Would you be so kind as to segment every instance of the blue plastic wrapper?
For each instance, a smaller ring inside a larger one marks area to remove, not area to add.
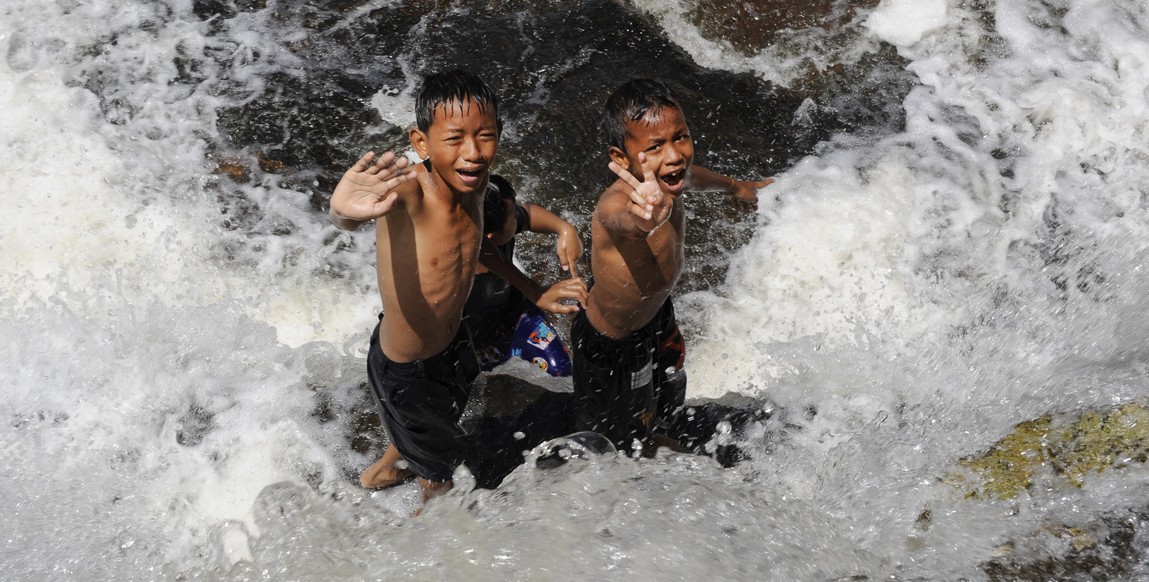
[[[555,377],[570,376],[572,367],[569,354],[557,331],[542,312],[536,309],[529,309],[521,315],[512,333],[510,356],[517,357],[532,363],[550,375]]]

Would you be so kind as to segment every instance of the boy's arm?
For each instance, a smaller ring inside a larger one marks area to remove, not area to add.
[[[578,305],[562,304],[561,299],[575,299],[578,304],[585,304],[588,294],[587,288],[582,279],[576,276],[545,287],[538,284],[525,274],[501,253],[490,239],[483,237],[481,242],[480,263],[490,271],[503,278],[523,293],[525,297],[540,308],[553,313],[573,313],[579,310]]]
[[[343,230],[354,230],[365,222],[384,216],[391,211],[399,197],[398,186],[416,178],[415,169],[405,156],[396,157],[392,152],[386,152],[372,163],[376,153],[368,152],[346,171],[335,188],[330,202],[329,217],[334,225]]]
[[[731,197],[733,202],[740,208],[744,210],[754,210],[757,206],[757,191],[772,183],[774,179],[768,179],[757,181],[739,181],[700,166],[692,165],[688,186],[691,190],[700,191],[720,191]]]
[[[604,196],[596,213],[600,222],[608,231],[624,237],[636,239],[644,238],[668,220],[673,210],[673,200],[663,193],[647,161],[645,153],[639,153],[639,159],[645,180],[640,182],[631,172],[612,161],[607,165],[619,178],[608,190],[608,194]]]
[[[583,255],[583,246],[576,229],[567,221],[537,204],[529,203],[523,205],[527,210],[529,218],[528,230],[532,232],[548,233],[557,235],[556,248],[562,270],[577,276],[577,264]]]

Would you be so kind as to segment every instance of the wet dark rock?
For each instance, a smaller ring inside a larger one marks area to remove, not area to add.
[[[893,50],[882,50],[849,65],[813,72],[796,87],[779,87],[751,74],[701,68],[646,15],[625,3],[606,0],[533,2],[524,0],[466,4],[409,0],[358,15],[356,2],[286,4],[268,8],[274,27],[306,29],[286,46],[303,61],[299,68],[266,75],[264,91],[240,105],[219,110],[220,156],[226,159],[260,156],[276,163],[287,184],[309,194],[315,212],[323,212],[334,185],[347,166],[363,151],[407,148],[406,129],[385,123],[370,102],[380,89],[397,93],[414,81],[407,77],[460,66],[486,78],[501,96],[507,129],[496,169],[524,189],[524,197],[572,217],[583,232],[598,194],[613,177],[606,168],[605,144],[597,125],[601,106],[613,88],[635,75],[660,78],[680,94],[697,144],[697,163],[743,179],[766,177],[783,170],[837,131],[889,133],[902,127],[901,102],[913,80]],[[688,238],[688,255],[699,257],[685,274],[680,292],[702,289],[723,280],[729,249],[745,245],[755,224],[733,215],[719,200],[692,204],[692,223],[707,235]],[[746,3],[743,8],[769,12],[768,27],[736,20],[707,20],[703,30],[728,37],[736,46],[752,46],[778,27],[839,26],[857,33],[856,8],[842,9],[816,2],[808,15],[790,2]],[[228,18],[242,19],[254,6],[223,0],[197,3],[197,13],[226,29]],[[527,268],[546,278],[557,275],[549,249],[526,246],[522,257]],[[728,7],[719,0],[710,1],[717,14]]]
[[[250,179],[250,170],[242,160],[226,159],[218,162],[216,168],[216,173],[225,176],[238,183],[247,183]]]
[[[1072,414],[1050,415],[1020,423],[987,451],[961,459],[960,465],[967,471],[944,476],[943,481],[957,488],[969,499],[1008,500],[1030,495],[1036,482],[1057,483],[1057,487],[1080,487],[1099,473],[1134,469],[1149,460],[1149,408],[1139,403],[1127,403],[1121,406]],[[991,580],[1093,580],[1126,578],[1142,560],[1135,538],[1142,536],[1149,508],[1132,508],[1127,514],[1111,514],[1083,523],[1046,523],[1036,531],[1007,541],[998,547],[999,556],[982,566]],[[1051,555],[1049,547],[1067,547],[1064,552]]]
[[[1048,525],[1021,543],[1012,543],[1002,550],[1003,556],[990,561],[981,567],[993,582],[1022,581],[1042,582],[1052,580],[1107,580],[1130,579],[1141,560],[1141,550],[1136,541],[1138,535],[1144,535],[1144,526],[1149,508],[1143,508],[1130,516],[1107,516],[1089,528]],[[1065,555],[1043,556],[1042,550],[1051,540],[1069,545],[1070,549]]]
[[[460,422],[471,444],[465,463],[481,488],[494,488],[525,460],[525,453],[546,442],[576,432],[573,420],[573,394],[549,390],[516,377],[499,374],[484,374],[473,386],[471,398]],[[690,400],[666,434],[681,443],[689,453],[711,456],[726,468],[750,458],[745,448],[747,431],[757,423],[766,421],[773,413],[761,401],[743,396],[732,395],[718,400]],[[373,457],[381,456],[387,444],[365,384],[356,405],[347,409],[347,440],[355,451]],[[348,468],[349,479],[357,476],[359,468]]]
[[[832,0],[699,0],[689,16],[705,36],[715,39],[723,39],[745,54],[752,54],[774,42],[780,31],[811,28],[836,29],[847,27],[861,10],[875,8],[880,0],[858,0],[848,3],[836,2]]]
[[[551,391],[514,377],[496,374],[486,376],[486,381],[477,383],[462,424],[478,446],[469,456],[467,463],[480,487],[492,488],[524,461],[523,453],[545,442],[574,433],[573,394]],[[680,443],[687,452],[714,457],[723,467],[730,467],[750,457],[740,444],[745,442],[746,431],[755,423],[769,419],[770,413],[765,412],[761,400],[732,395],[720,400],[690,400],[665,434]]]
[[[215,428],[215,415],[198,404],[192,404],[177,421],[176,440],[178,444],[189,447],[199,445],[208,433]]]

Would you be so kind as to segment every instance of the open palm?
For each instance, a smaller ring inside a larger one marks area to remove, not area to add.
[[[401,184],[415,178],[416,173],[406,157],[397,157],[391,152],[387,152],[375,159],[375,152],[368,152],[357,161],[343,176],[334,191],[331,201],[331,209],[340,216],[354,221],[363,222],[384,216],[393,208],[398,198],[398,193],[395,189]]]

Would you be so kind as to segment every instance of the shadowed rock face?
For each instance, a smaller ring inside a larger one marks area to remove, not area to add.
[[[880,0],[856,0],[848,3],[832,0],[699,0],[696,7],[689,15],[705,36],[730,42],[733,47],[746,54],[751,54],[773,42],[779,31],[791,29],[803,29],[817,27],[829,29],[847,26],[859,11],[876,7]],[[839,10],[835,5],[843,5]]]
[[[902,128],[901,100],[912,85],[904,63],[892,50],[880,50],[849,66],[810,71],[796,88],[778,87],[751,74],[702,69],[646,15],[624,3],[606,0],[541,2],[514,0],[486,3],[454,3],[410,0],[359,15],[360,2],[308,2],[272,7],[271,27],[305,31],[284,44],[302,60],[298,69],[266,75],[264,92],[244,104],[218,112],[223,141],[217,148],[222,173],[242,181],[260,172],[285,175],[283,182],[310,194],[314,210],[321,212],[338,177],[363,150],[407,148],[406,129],[385,123],[370,102],[378,91],[397,94],[425,73],[461,66],[489,81],[500,96],[506,128],[496,169],[517,184],[525,196],[570,217],[583,230],[598,194],[611,180],[598,120],[603,101],[616,86],[637,75],[663,80],[679,93],[696,140],[697,163],[745,179],[767,177],[786,168],[836,131],[885,133]],[[726,37],[745,49],[767,41],[777,27],[847,26],[857,9],[816,1],[808,14],[795,3],[725,2],[710,0],[696,10],[705,33]],[[708,201],[692,203],[692,223],[706,225],[688,240],[688,255],[701,257],[684,276],[682,292],[705,287],[723,279],[728,249],[744,245],[754,226],[729,215],[725,205]],[[199,0],[196,12],[222,34],[264,6],[255,0]],[[535,260],[529,244],[521,252],[526,267],[545,277],[555,274]],[[750,12],[766,14],[766,19],[745,19]]]
[[[748,176],[771,174],[783,168],[833,131],[859,126],[860,121],[827,111],[815,112],[815,132],[795,130],[793,114],[805,99],[829,97],[775,86],[751,75],[700,69],[647,18],[617,2],[602,0],[588,2],[498,2],[465,9],[439,8],[440,3],[412,1],[352,18],[354,2],[331,3],[322,8],[306,3],[282,9],[273,16],[284,24],[301,23],[309,32],[305,39],[287,45],[305,61],[300,71],[271,75],[267,92],[247,105],[222,112],[220,123],[233,147],[259,147],[290,168],[315,168],[326,179],[322,194],[358,150],[369,145],[405,146],[404,128],[366,128],[383,123],[368,101],[376,91],[403,88],[409,83],[397,59],[406,60],[415,75],[455,67],[468,68],[490,81],[503,100],[503,114],[516,135],[502,144],[503,165],[522,166],[527,173],[555,178],[548,186],[565,193],[597,191],[606,179],[604,149],[597,123],[602,104],[613,88],[635,75],[661,79],[680,92],[702,154],[714,153],[715,159],[700,160]],[[714,16],[729,7],[712,0],[708,18],[701,19],[718,33],[749,39],[775,30],[760,23]],[[817,15],[805,15],[788,2],[772,9],[790,16],[769,21],[778,26],[841,24],[854,10],[832,17],[828,5],[817,5]],[[205,18],[241,17],[241,6],[222,1],[196,3]],[[905,64],[891,54],[882,56],[892,65],[889,80],[908,90],[908,77],[895,73]],[[866,121],[896,129],[902,123],[884,108]],[[728,2],[733,11],[757,10],[750,3]],[[866,100],[859,87],[858,102]]]
[[[525,453],[543,443],[575,432],[573,393],[551,391],[514,377],[494,373],[482,375],[472,388],[471,397],[460,423],[469,436],[465,463],[481,488],[495,488],[516,468],[524,463]],[[665,433],[681,444],[685,451],[714,458],[721,466],[730,467],[749,458],[747,433],[762,434],[761,424],[769,420],[774,408],[754,399],[732,395],[720,400],[696,400],[690,402]],[[357,405],[342,412],[350,417],[347,434],[348,443],[356,452],[377,456],[381,455],[386,444],[373,404],[365,386],[353,392],[361,397]],[[765,445],[765,437],[759,436],[752,441]],[[355,472],[348,472],[348,479],[355,479]],[[317,410],[326,405],[317,401]]]

